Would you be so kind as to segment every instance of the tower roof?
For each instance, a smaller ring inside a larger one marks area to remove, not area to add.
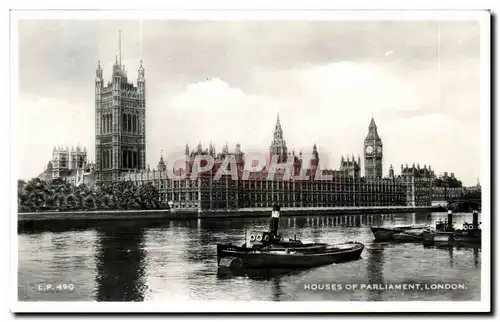
[[[282,127],[280,122],[279,113],[277,115],[277,119],[274,131],[274,135],[273,136],[274,140],[282,141],[283,139],[283,132]]]
[[[377,125],[376,124],[373,115],[372,117],[369,126],[369,130],[366,139],[380,140],[377,129]]]
[[[279,116],[279,111],[277,114],[277,119],[275,127],[275,129],[281,129],[280,119]]]

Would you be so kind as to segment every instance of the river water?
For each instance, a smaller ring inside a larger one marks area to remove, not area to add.
[[[434,224],[437,219],[444,218],[446,214],[419,213],[415,214],[327,216],[281,217],[280,228],[282,235],[296,236],[304,241],[336,243],[352,240],[363,242],[366,246],[359,260],[301,271],[281,272],[253,272],[238,276],[217,269],[215,244],[223,242],[243,243],[246,231],[267,229],[268,218],[257,218],[187,221],[173,221],[157,224],[122,222],[109,222],[92,228],[73,230],[56,228],[34,232],[20,232],[18,236],[18,296],[20,301],[138,301],[161,300],[209,300],[320,301],[399,301],[404,300],[433,301],[480,301],[481,248],[464,247],[430,247],[415,243],[374,242],[369,226],[421,223]],[[463,221],[472,222],[472,214],[454,214],[454,224],[461,227]]]

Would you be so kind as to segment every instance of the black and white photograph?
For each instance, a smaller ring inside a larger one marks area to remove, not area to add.
[[[490,12],[486,11],[153,11],[68,11],[62,10],[18,11],[11,11],[11,51],[12,177],[17,190],[12,192],[12,265],[16,312],[74,312],[111,310],[121,312],[388,312],[490,312],[491,213],[490,202]]]

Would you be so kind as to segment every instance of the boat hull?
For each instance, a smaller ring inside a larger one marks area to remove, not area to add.
[[[403,241],[403,236],[395,237],[395,235],[405,233],[411,232],[413,230],[417,230],[424,229],[426,226],[416,225],[411,226],[388,227],[372,227],[370,228],[374,236],[376,241],[391,241],[398,240]]]
[[[421,242],[424,240],[423,236],[405,233],[403,232],[404,233],[400,233],[394,234],[394,236],[393,237],[395,241],[404,242]]]
[[[431,244],[445,244],[452,245],[465,243],[463,244],[481,244],[481,231],[475,232],[462,232],[460,231],[452,232],[432,231],[424,232],[424,243]]]
[[[399,233],[403,231],[401,230],[394,229],[392,228],[372,227],[371,230],[374,236],[376,241],[385,241],[394,240],[394,235]]]
[[[247,268],[280,268],[284,269],[299,268],[308,268],[349,261],[359,259],[364,248],[364,245],[360,243],[352,243],[350,248],[340,249],[327,248],[321,251],[307,251],[303,252],[299,249],[264,251],[257,251],[251,248],[246,248],[229,245],[218,245],[217,250],[218,262],[219,266],[225,266]]]

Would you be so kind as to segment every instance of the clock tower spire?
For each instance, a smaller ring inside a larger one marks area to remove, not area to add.
[[[372,117],[369,126],[368,133],[364,141],[364,159],[365,177],[370,178],[382,178],[383,143],[378,133],[377,126],[372,115]]]

